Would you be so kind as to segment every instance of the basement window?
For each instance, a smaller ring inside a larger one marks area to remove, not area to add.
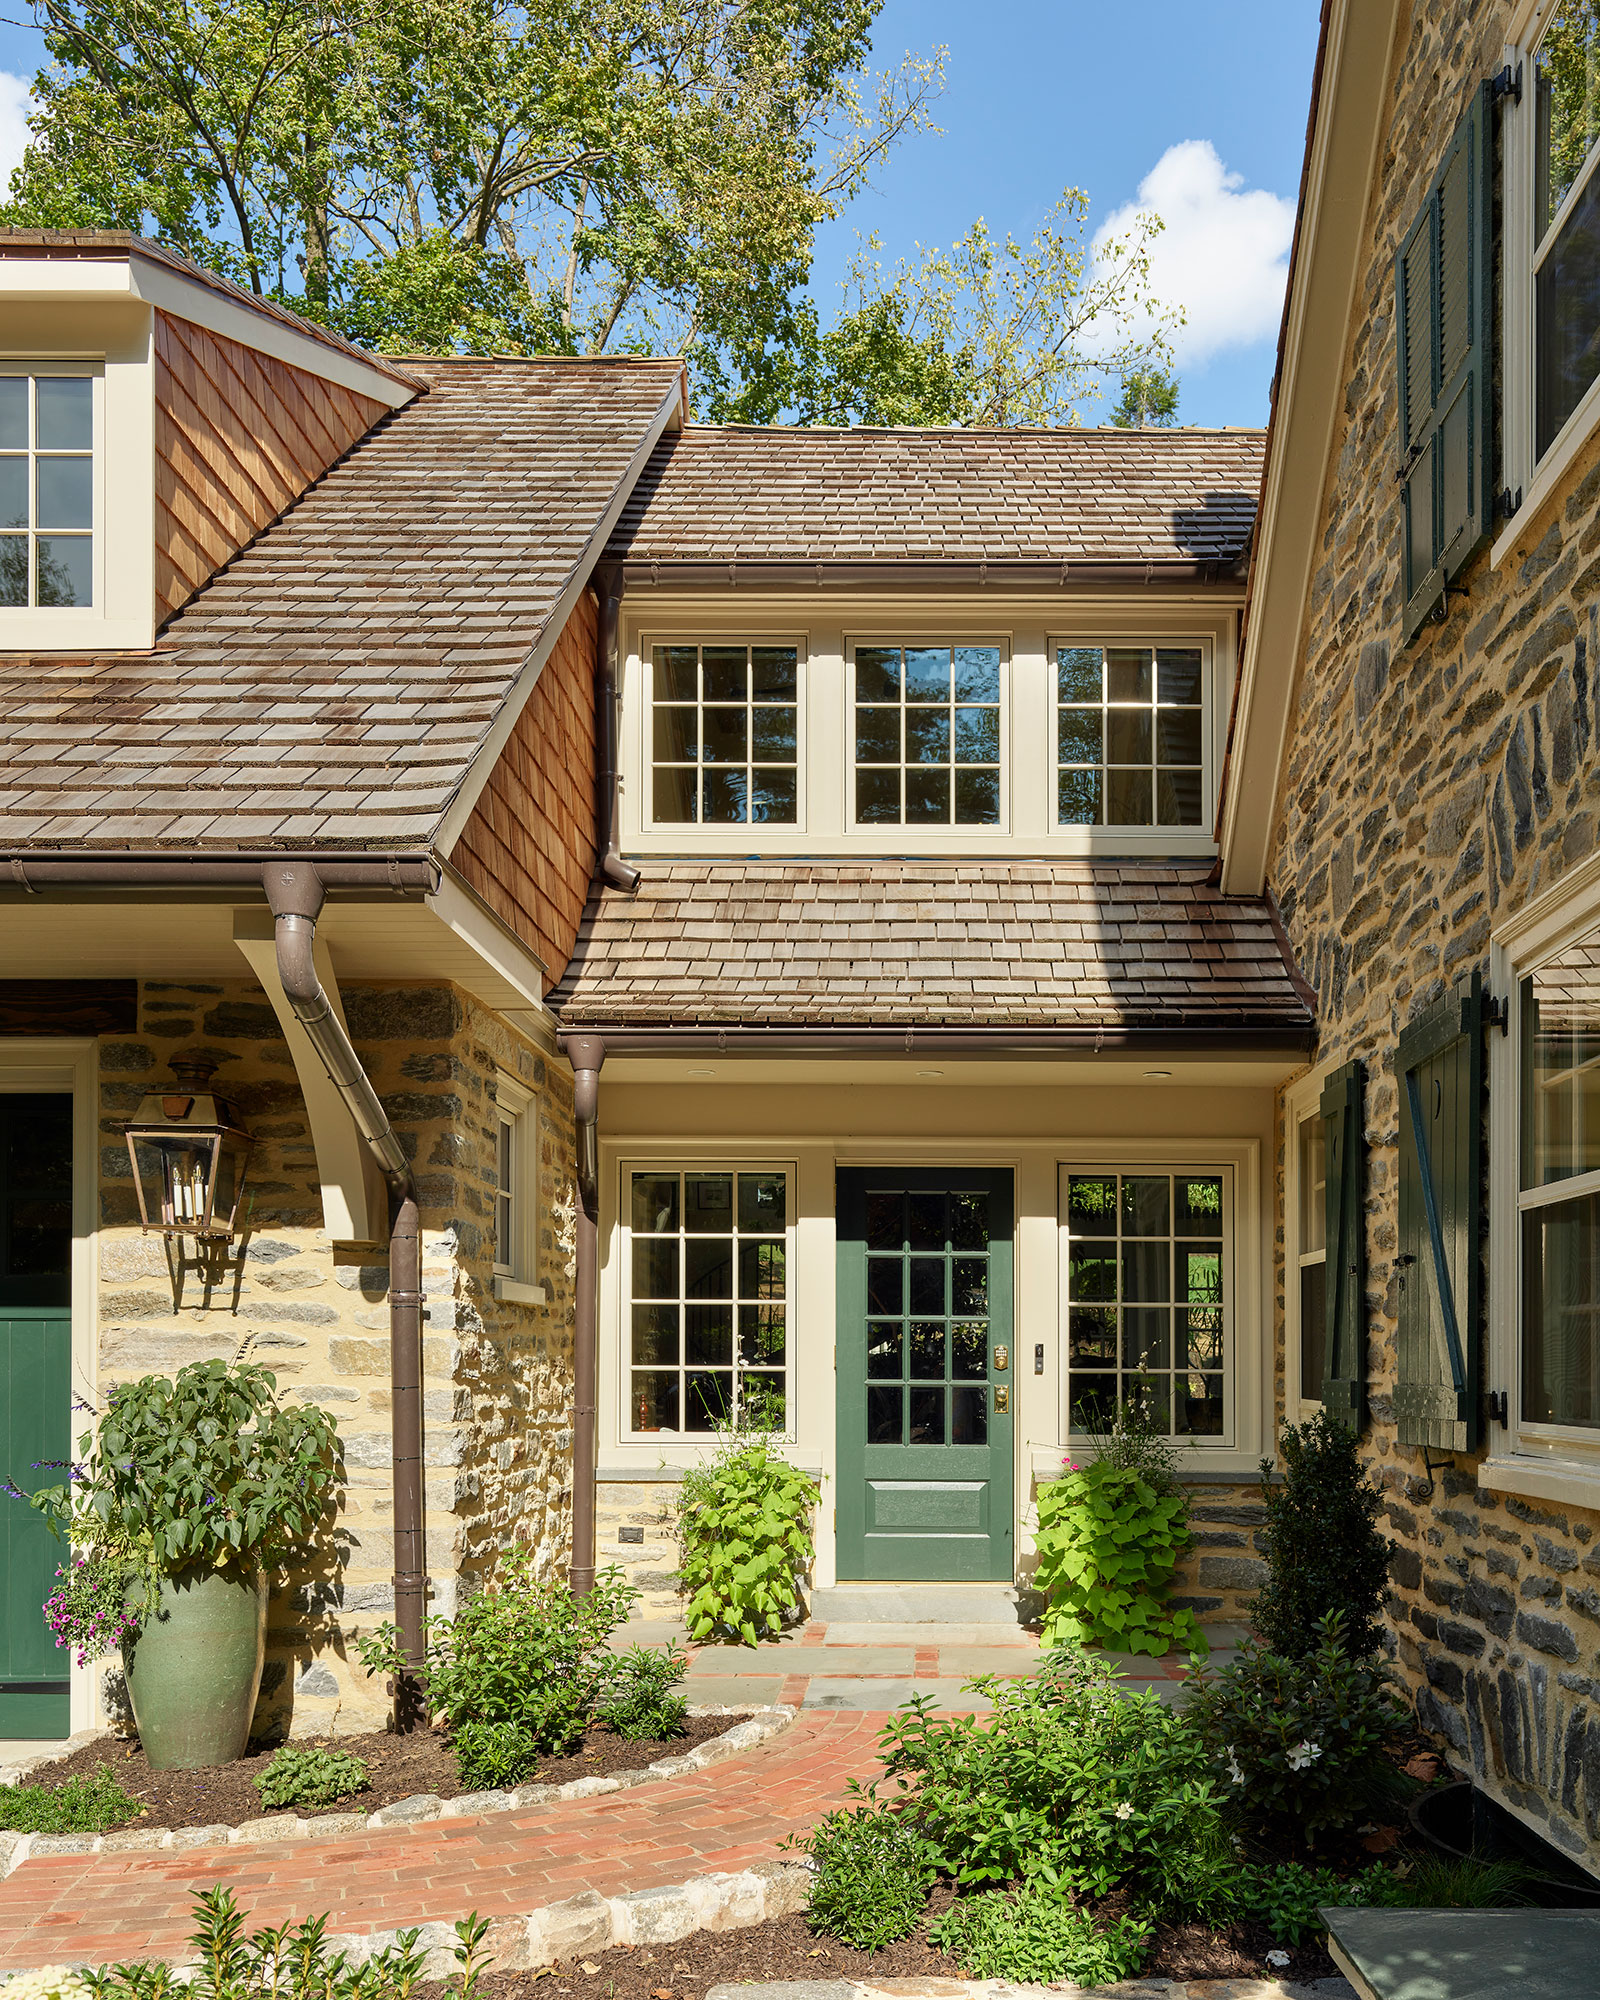
[[[95,600],[95,375],[63,366],[35,372],[0,371],[0,605],[18,608],[91,607]]]

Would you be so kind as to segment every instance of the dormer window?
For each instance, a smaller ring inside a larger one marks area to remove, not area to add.
[[[94,376],[86,373],[40,369],[36,372],[0,372],[0,605],[19,607],[88,607],[94,604]]]

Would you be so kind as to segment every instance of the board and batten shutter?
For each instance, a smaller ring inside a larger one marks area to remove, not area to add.
[[[1359,1432],[1365,1424],[1367,1389],[1365,1175],[1365,1145],[1362,1062],[1354,1060],[1335,1072],[1325,1083],[1320,1102],[1326,1142],[1325,1214],[1326,1274],[1326,1363],[1320,1398],[1325,1410]]]
[[[1394,1404],[1399,1442],[1446,1451],[1471,1452],[1480,1440],[1481,1323],[1480,1217],[1482,1212],[1484,999],[1480,974],[1474,974],[1469,988],[1456,991],[1420,1016],[1399,1037],[1396,1059],[1400,1126],[1398,1365]]]
[[[1426,198],[1394,260],[1404,604],[1402,642],[1408,640],[1443,599],[1445,588],[1489,534],[1493,518],[1493,229],[1491,84],[1483,83],[1457,127]]]

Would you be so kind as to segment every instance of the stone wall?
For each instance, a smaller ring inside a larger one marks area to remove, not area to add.
[[[680,1616],[683,1608],[677,1581],[679,1553],[676,1535],[678,1480],[664,1473],[660,1480],[602,1480],[597,1484],[596,1567],[620,1566],[641,1594],[633,1612],[634,1618],[665,1619]]]
[[[257,1360],[275,1371],[281,1394],[325,1407],[339,1427],[348,1479],[336,1528],[273,1592],[259,1729],[288,1726],[297,1734],[380,1724],[387,1701],[356,1660],[356,1637],[393,1614],[387,1258],[335,1251],[323,1227],[314,1149],[297,1078],[274,1012],[258,986],[240,983],[141,985],[139,1036],[100,1044],[101,1200],[98,1387],[208,1357]],[[460,1583],[478,1578],[511,1539],[530,1542],[550,1571],[567,1561],[570,1537],[574,1149],[570,1077],[523,1037],[452,988],[349,986],[343,995],[352,1038],[416,1171],[423,1236],[426,1556],[434,1611],[452,1610]],[[219,1062],[214,1086],[234,1102],[254,1137],[242,1234],[222,1261],[206,1269],[141,1231],[122,1125],[173,1055],[203,1050]],[[547,1293],[544,1307],[503,1304],[493,1298],[491,1225],[496,1155],[493,1098],[497,1069],[518,1077],[537,1096],[540,1161],[538,1279]]]
[[[1487,966],[1491,926],[1593,849],[1600,790],[1600,723],[1594,684],[1600,609],[1600,480],[1595,450],[1499,569],[1484,550],[1450,593],[1445,615],[1403,648],[1392,261],[1474,87],[1497,66],[1510,8],[1448,0],[1416,11],[1400,32],[1348,361],[1346,406],[1324,498],[1323,562],[1314,576],[1271,880],[1298,963],[1319,991],[1320,1063],[1365,1058],[1371,1453],[1396,1545],[1391,1603],[1396,1658],[1426,1724],[1446,1737],[1460,1766],[1593,1865],[1600,1798],[1599,1514],[1561,1512],[1479,1491],[1471,1461],[1460,1459],[1430,1488],[1420,1452],[1396,1443],[1391,1398],[1395,1376],[1398,1114],[1394,1061],[1397,1032],[1457,980]]]

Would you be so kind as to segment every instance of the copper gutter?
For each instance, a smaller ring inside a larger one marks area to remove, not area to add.
[[[558,1041],[568,1056],[579,1043],[600,1042],[605,1053],[616,1057],[724,1054],[743,1057],[836,1056],[885,1059],[918,1055],[1045,1058],[1064,1056],[1305,1052],[1313,1045],[1316,1030],[1310,1020],[1303,1023],[1096,1027],[946,1027],[913,1025],[878,1028],[829,1024],[782,1026],[713,1025],[576,1026],[559,1031]]]
[[[15,887],[34,894],[43,889],[101,889],[202,890],[223,893],[262,892],[262,868],[282,861],[313,866],[325,890],[389,891],[418,897],[436,889],[439,878],[438,865],[425,854],[356,852],[304,854],[264,851],[215,858],[149,853],[15,849],[0,851],[0,889]]]
[[[975,586],[1039,589],[1176,587],[1244,585],[1245,551],[1238,555],[1212,558],[1131,558],[1124,561],[1078,560],[1072,558],[939,560],[743,559],[688,559],[631,557],[618,566],[622,584],[628,587],[702,588],[711,587],[775,587],[890,588],[902,586],[928,586],[944,589]]]
[[[594,1584],[596,1561],[597,1382],[598,1372],[598,1078],[607,1053],[607,1042],[597,1035],[562,1037],[563,1050],[573,1070],[579,1203],[576,1219],[574,1306],[574,1401],[572,1549],[568,1583],[574,1597],[586,1596]]]

